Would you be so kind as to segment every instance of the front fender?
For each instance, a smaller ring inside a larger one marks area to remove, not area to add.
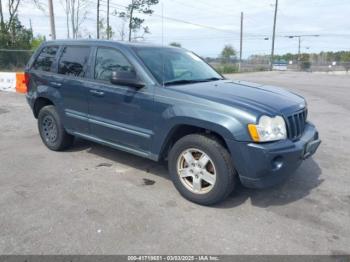
[[[246,125],[233,116],[203,108],[194,109],[194,106],[185,106],[173,106],[168,108],[162,113],[160,122],[158,120],[155,129],[155,136],[153,150],[152,150],[154,154],[159,155],[162,149],[162,147],[166,142],[174,129],[181,125],[186,125],[198,127],[212,131],[220,135],[223,139],[227,139],[241,141],[246,141],[250,139],[246,130]]]

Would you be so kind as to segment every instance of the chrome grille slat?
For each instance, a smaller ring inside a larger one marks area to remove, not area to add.
[[[304,113],[300,114],[299,113],[299,117],[301,125],[301,130],[303,133],[303,131],[305,127]]]
[[[288,138],[294,140],[299,139],[302,134],[304,131],[307,118],[307,109],[303,109],[302,111],[299,111],[287,117],[288,123],[287,121],[287,126]]]
[[[296,134],[299,134],[301,131],[299,118],[297,113],[295,116],[294,114],[294,119],[296,126]]]
[[[294,115],[292,116],[292,120],[293,134],[293,139],[297,134],[297,129]]]
[[[289,119],[288,117],[287,126],[287,134],[290,135],[292,131],[292,130]]]

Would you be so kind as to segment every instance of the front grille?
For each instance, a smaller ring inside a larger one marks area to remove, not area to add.
[[[289,116],[288,117],[287,126],[288,138],[294,140],[300,138],[304,131],[307,118],[307,110],[305,107],[304,109],[293,114]]]

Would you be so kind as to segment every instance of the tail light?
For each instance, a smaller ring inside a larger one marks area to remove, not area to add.
[[[29,83],[29,79],[30,81],[29,77],[30,77],[29,73],[26,73],[25,71],[24,76],[24,83],[27,87],[28,89]]]
[[[28,73],[18,72],[16,74],[16,91],[20,93],[27,93],[29,84],[29,75]]]

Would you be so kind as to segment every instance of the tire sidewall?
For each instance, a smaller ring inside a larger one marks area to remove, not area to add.
[[[62,142],[63,136],[63,129],[58,115],[54,107],[52,106],[46,106],[40,110],[38,117],[38,127],[40,136],[42,140],[47,147],[52,150],[57,150],[59,149]],[[46,140],[44,135],[43,134],[43,128],[42,124],[43,120],[46,116],[51,116],[56,126],[57,134],[57,138],[54,143],[51,143]]]
[[[198,204],[209,205],[213,204],[221,200],[226,197],[226,192],[230,189],[226,188],[233,185],[230,181],[231,171],[227,166],[227,164],[218,147],[213,144],[205,143],[199,139],[194,138],[192,139],[184,139],[177,142],[173,147],[170,152],[168,161],[169,171],[172,180],[175,186],[182,196],[191,201],[198,203]],[[207,193],[201,194],[196,194],[187,189],[182,183],[177,173],[177,164],[178,158],[183,151],[191,148],[196,148],[206,153],[210,157],[213,162],[215,166],[216,172],[216,181],[213,188]]]

